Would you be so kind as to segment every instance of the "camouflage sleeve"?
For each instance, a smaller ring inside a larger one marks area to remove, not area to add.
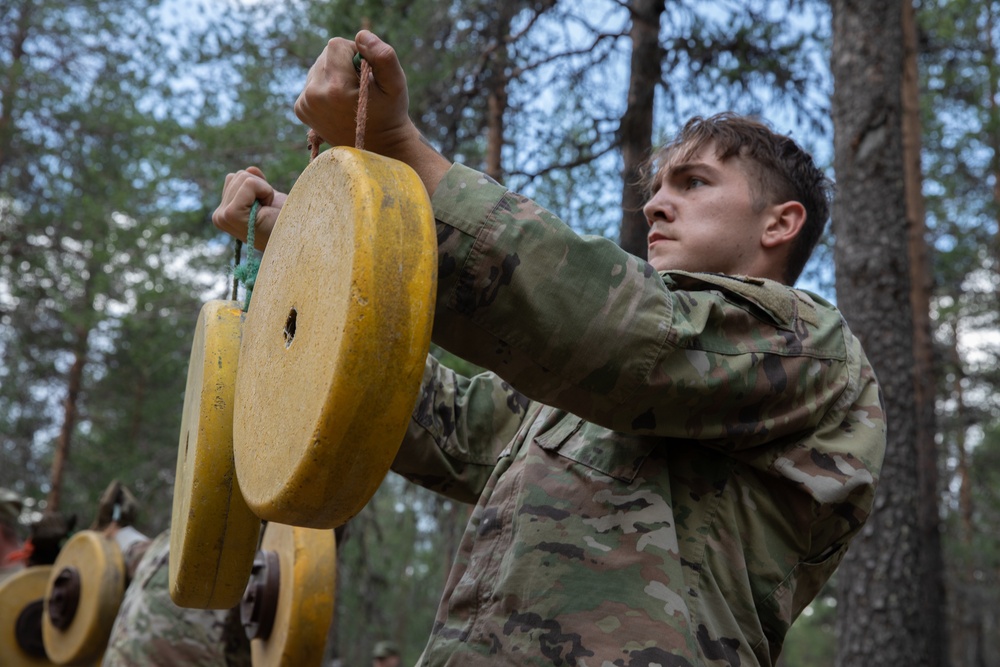
[[[513,437],[524,418],[528,402],[525,398],[493,373],[483,373],[467,378],[446,367],[429,355],[427,359],[420,394],[403,444],[392,466],[393,470],[420,485],[463,502],[475,502],[486,483],[502,450]]]
[[[727,449],[750,447],[816,428],[824,413],[848,388],[849,378],[859,375],[845,369],[848,362],[839,312],[772,281],[677,272],[660,274],[607,239],[579,236],[545,209],[474,171],[456,164],[448,173],[433,196],[439,243],[439,293],[434,325],[435,342],[472,362],[492,370],[530,398],[570,412],[614,431],[698,440]]]
[[[103,667],[123,667],[141,665],[148,667],[250,667],[250,643],[239,625],[239,610],[209,610],[180,608],[170,599],[168,586],[169,532],[163,532],[150,543],[126,592],[119,608],[102,662]]]

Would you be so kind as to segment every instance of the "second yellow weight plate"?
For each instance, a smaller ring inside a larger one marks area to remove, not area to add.
[[[237,302],[214,300],[203,305],[197,322],[189,364],[178,451],[171,524],[168,580],[171,599],[181,607],[209,609],[230,609],[240,601],[250,573],[260,531],[260,520],[245,504],[235,472],[233,457],[233,428],[234,398],[239,354],[242,310]]]

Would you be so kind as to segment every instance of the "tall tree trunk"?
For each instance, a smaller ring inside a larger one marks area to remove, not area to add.
[[[937,381],[930,315],[933,273],[929,257],[930,250],[926,238],[925,206],[922,191],[923,178],[921,165],[922,133],[918,68],[918,40],[916,14],[912,0],[901,0],[904,64],[902,75],[902,135],[911,284],[910,299],[913,316],[915,423],[919,482],[917,515],[920,525],[923,586],[919,587],[923,595],[921,609],[926,610],[924,637],[929,653],[926,658],[930,665],[947,665],[948,643],[945,585],[945,571],[941,540],[935,416]]]
[[[887,453],[873,515],[853,545],[839,571],[838,642],[837,666],[929,667],[925,614],[921,607],[922,567],[918,496],[919,480],[914,393],[913,315],[911,306],[902,148],[901,83],[903,64],[901,13],[898,3],[870,3],[859,0],[832,0],[833,42],[832,50],[834,143],[838,196],[833,205],[837,298],[846,318],[861,341],[881,382],[889,427]]]
[[[499,181],[503,181],[502,153],[504,142],[504,113],[507,107],[507,99],[506,80],[501,76],[491,81],[491,85],[488,95],[487,124],[487,141],[486,174]]]
[[[75,332],[75,343],[73,351],[73,362],[67,375],[67,394],[63,404],[63,418],[54,453],[51,477],[51,486],[47,500],[47,511],[58,512],[61,500],[61,492],[65,469],[69,457],[73,432],[77,421],[79,395],[81,390],[85,366],[87,361],[89,328],[81,325]]]
[[[998,223],[1000,220],[1000,65],[997,60],[998,56],[998,50],[994,35],[995,25],[995,15],[988,6],[985,10],[984,43],[985,62],[988,63],[989,121],[986,125],[986,131],[990,133],[986,141],[991,147],[993,152],[990,170],[994,179],[993,192],[993,199],[996,206]],[[995,264],[995,271],[1000,272],[1000,228],[993,240],[993,257]]]
[[[129,429],[129,441],[134,446],[139,447],[143,423],[143,410],[147,392],[147,388],[149,380],[145,373],[140,373],[134,388],[132,412]]]
[[[955,436],[956,474],[960,479],[958,499],[960,530],[959,541],[965,547],[971,547],[973,532],[973,505],[971,472],[968,459],[967,436],[968,427],[972,422],[965,400],[964,384],[966,377],[962,360],[958,347],[959,340],[958,321],[954,319],[951,323],[951,344],[949,354],[952,370],[952,392],[951,399],[955,404]]]
[[[490,28],[493,49],[489,56],[489,73],[486,80],[487,92],[487,137],[486,174],[499,181],[503,181],[502,153],[505,140],[505,131],[504,118],[508,105],[508,96],[507,87],[509,83],[511,65],[510,61],[509,44],[511,22],[521,3],[511,2],[502,2],[495,6],[496,15],[492,18]]]
[[[9,64],[5,67],[6,73],[0,77],[0,172],[4,169],[9,156],[9,152],[13,135],[13,112],[19,81],[22,61],[25,55],[24,46],[28,39],[33,7],[31,2],[21,2],[9,56]]]
[[[958,348],[959,340],[958,321],[957,317],[950,322],[951,336],[947,362],[950,369],[951,401],[955,404],[954,435],[955,476],[959,479],[958,504],[959,536],[958,540],[961,547],[952,570],[951,611],[951,640],[953,665],[977,667],[982,666],[983,644],[982,630],[985,612],[978,597],[982,582],[977,582],[975,575],[978,568],[974,558],[969,557],[973,552],[973,512],[972,483],[967,444],[967,431],[972,422],[965,400],[964,383],[966,379],[961,355]]]
[[[651,154],[654,102],[655,92],[662,76],[662,51],[659,42],[660,19],[665,9],[665,0],[633,0],[630,4],[632,22],[630,32],[632,43],[631,67],[627,106],[620,125],[619,134],[624,167],[623,171],[622,218],[619,243],[624,250],[643,258],[647,258],[647,236],[648,228],[642,208],[648,194],[639,186],[641,168]]]

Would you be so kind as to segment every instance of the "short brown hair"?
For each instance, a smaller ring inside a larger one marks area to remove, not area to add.
[[[727,112],[706,118],[698,116],[689,120],[678,135],[652,155],[645,171],[645,185],[651,194],[659,181],[659,171],[663,166],[690,159],[707,145],[714,144],[717,158],[722,161],[735,157],[741,158],[746,166],[754,209],[760,210],[769,205],[795,200],[803,205],[806,213],[805,223],[792,245],[783,275],[789,286],[797,280],[823,232],[828,219],[834,184],[815,165],[812,157],[790,137],[776,133],[766,124],[753,118]]]

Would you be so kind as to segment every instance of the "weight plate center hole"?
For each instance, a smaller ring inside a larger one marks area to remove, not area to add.
[[[291,347],[296,331],[297,310],[293,307],[290,311],[284,327],[284,331],[285,345],[286,349]]]

